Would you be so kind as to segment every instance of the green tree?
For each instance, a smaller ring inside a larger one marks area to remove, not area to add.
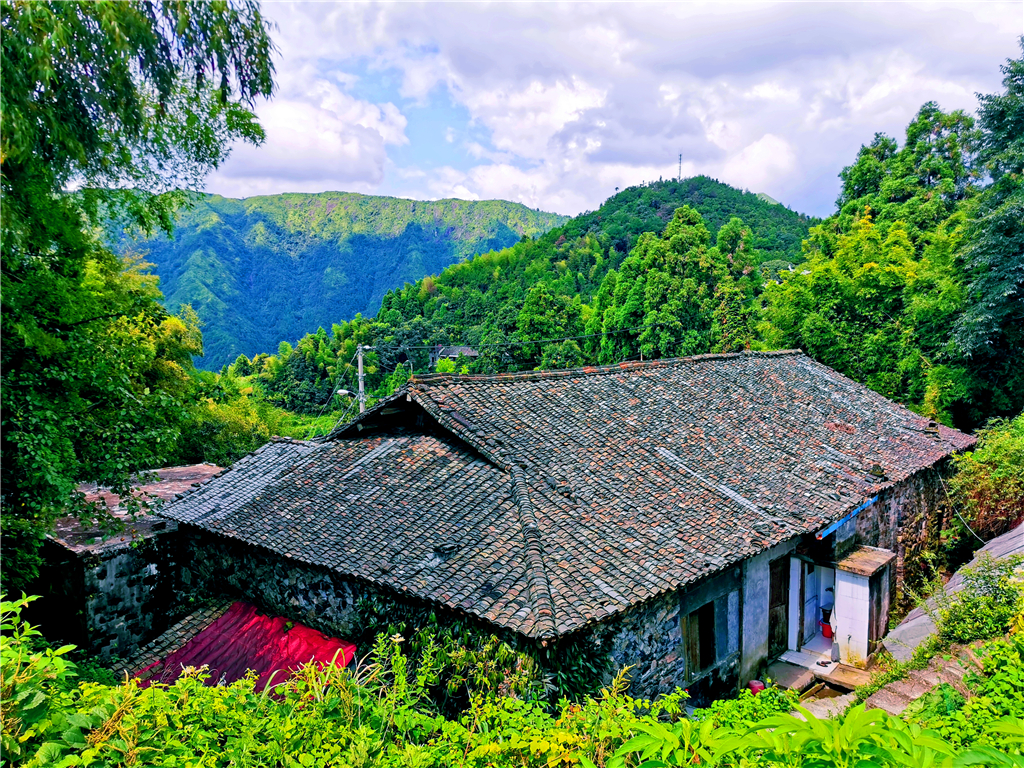
[[[992,369],[991,378],[1009,382],[998,390],[994,409],[1005,412],[1019,406],[1024,395],[1024,371],[1020,361],[1024,355],[1024,39],[1020,39],[1022,58],[1008,61],[1002,68],[1005,93],[980,96],[979,122],[981,129],[981,144],[978,160],[993,182],[982,193],[962,256],[968,279],[966,306],[955,327],[955,340],[962,354],[971,356]]]
[[[37,545],[59,515],[92,516],[73,492],[78,481],[96,480],[129,500],[132,474],[159,462],[171,452],[184,412],[192,354],[202,353],[195,314],[170,317],[160,306],[154,278],[115,256],[97,233],[116,223],[145,232],[170,228],[174,210],[186,197],[176,190],[196,184],[225,158],[233,140],[260,142],[264,136],[251,109],[257,97],[270,95],[273,86],[268,27],[254,2],[22,2],[0,1],[4,82],[0,102],[0,220],[2,224],[2,471],[4,579],[14,589],[34,574]]]
[[[717,247],[709,247],[711,236],[700,214],[688,205],[676,211],[661,237],[649,234],[643,235],[614,278],[614,289],[602,287],[598,297],[611,295],[611,304],[603,311],[603,322],[600,360],[609,363],[643,354],[647,358],[679,356],[709,351],[713,345],[714,310],[722,302],[715,297],[717,282],[729,276],[728,266]],[[732,226],[724,241],[740,240],[743,226],[741,222]]]

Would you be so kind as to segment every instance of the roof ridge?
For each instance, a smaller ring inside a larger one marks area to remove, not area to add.
[[[555,620],[555,611],[550,582],[544,562],[543,548],[533,502],[530,498],[524,468],[513,462],[507,467],[512,481],[513,496],[525,545],[524,551],[528,590],[536,618],[536,624],[532,633],[542,637],[553,637],[558,635]]]
[[[624,371],[639,370],[667,367],[684,363],[696,363],[723,359],[754,358],[805,355],[802,349],[788,349],[773,351],[757,351],[747,350],[731,353],[712,353],[674,358],[665,358],[643,361],[626,361],[615,364],[588,366],[564,369],[537,370],[492,374],[472,374],[468,375],[441,373],[417,374],[410,378],[405,386],[416,384],[496,382],[551,379],[589,375],[605,375]]]

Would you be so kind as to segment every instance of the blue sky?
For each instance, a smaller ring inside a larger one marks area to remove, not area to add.
[[[1000,90],[999,64],[1019,54],[1018,36],[1024,33],[1024,3],[1018,2],[928,3],[543,3],[264,3],[264,13],[276,23],[278,93],[257,109],[269,137],[259,149],[242,145],[208,181],[207,190],[234,197],[283,192],[340,190],[416,198],[508,199],[568,215],[595,208],[617,188],[676,174],[681,153],[684,176],[704,173],[742,188],[766,193],[797,210],[824,216],[830,212],[839,187],[837,173],[878,130],[898,137],[921,104],[934,99],[945,109],[976,109],[976,93]]]

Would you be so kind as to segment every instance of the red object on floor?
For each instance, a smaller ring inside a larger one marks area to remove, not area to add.
[[[755,695],[765,690],[765,685],[762,681],[756,680],[750,680],[747,685],[748,689]]]
[[[823,637],[830,640],[833,636],[833,630],[830,623],[823,622],[819,622]]]
[[[162,661],[148,666],[136,675],[145,687],[153,683],[171,683],[179,677],[185,667],[209,666],[209,677],[205,684],[230,683],[242,678],[250,668],[260,675],[254,690],[262,692],[272,677],[275,686],[289,678],[294,670],[310,661],[346,667],[355,656],[356,648],[352,643],[329,637],[316,630],[280,617],[261,615],[252,604],[237,601],[219,618]]]

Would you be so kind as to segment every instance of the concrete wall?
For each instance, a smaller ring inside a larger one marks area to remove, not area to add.
[[[743,684],[752,679],[761,678],[765,669],[768,651],[768,623],[770,576],[770,562],[793,551],[798,543],[796,539],[771,548],[742,563],[742,593],[741,652],[738,670],[739,683]]]

